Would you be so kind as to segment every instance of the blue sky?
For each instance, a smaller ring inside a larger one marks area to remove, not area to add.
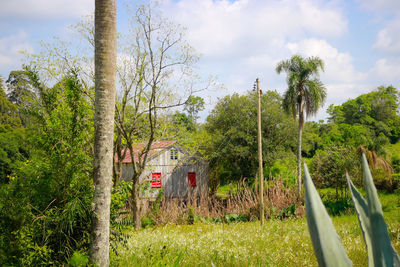
[[[217,0],[165,0],[160,3],[165,17],[186,27],[188,41],[201,56],[197,70],[202,77],[215,76],[224,89],[204,92],[200,95],[205,98],[208,110],[202,114],[203,118],[216,102],[219,97],[236,92],[243,93],[252,88],[255,79],[259,76],[262,89],[267,90],[272,89],[282,93],[286,87],[284,75],[277,75],[274,70],[278,61],[288,58],[296,52],[304,56],[320,56],[325,62],[326,68],[321,77],[328,90],[328,98],[325,106],[315,119],[326,119],[326,108],[331,104],[339,104],[360,94],[368,92],[380,85],[392,85],[399,87],[400,77],[400,0],[334,0],[330,1],[318,0],[239,0],[235,1]],[[0,8],[0,75],[6,78],[11,70],[20,69],[25,57],[18,52],[24,50],[30,53],[37,53],[41,51],[40,41],[51,42],[54,35],[62,39],[69,39],[71,35],[69,25],[78,23],[83,16],[93,13],[95,0],[1,0]],[[127,30],[128,15],[124,4],[133,2],[118,0],[118,31]]]

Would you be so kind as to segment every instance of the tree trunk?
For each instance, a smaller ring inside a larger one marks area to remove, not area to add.
[[[132,203],[133,219],[134,225],[136,230],[139,230],[141,227],[140,205],[139,186],[139,177],[134,177],[134,179],[132,179],[132,189],[131,193]]]
[[[92,225],[92,235],[90,255],[92,263],[97,266],[109,266],[109,243],[110,209],[112,182],[113,162],[113,145],[114,123],[115,92],[116,82],[116,0],[95,0],[95,119],[94,174],[94,186],[93,205],[94,207]]]
[[[117,160],[114,160],[113,163],[113,172],[114,182],[114,186],[117,186],[122,178],[122,163],[126,154],[125,153],[122,153],[121,135],[119,131],[117,131],[117,138],[114,145],[115,151],[116,157],[117,155]]]
[[[299,122],[298,139],[297,158],[297,165],[298,185],[298,195],[300,198],[301,194],[301,190],[302,180],[301,175],[302,177],[301,160],[301,156],[302,138],[302,133],[304,121],[304,117],[302,112],[299,112]]]

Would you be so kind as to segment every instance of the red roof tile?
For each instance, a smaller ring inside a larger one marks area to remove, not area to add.
[[[164,141],[159,141],[153,142],[150,149],[148,154],[148,158],[160,151],[170,146],[177,142],[174,140],[168,140]],[[133,151],[135,156],[135,161],[138,162],[139,157],[139,153],[143,150],[144,146],[144,144],[138,144],[133,147]],[[122,162],[125,163],[130,163],[132,162],[132,158],[130,153],[128,149],[126,152],[125,157]],[[115,161],[118,162],[118,158],[116,153],[115,156]]]

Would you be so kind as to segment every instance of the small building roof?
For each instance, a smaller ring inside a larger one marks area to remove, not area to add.
[[[176,140],[167,140],[163,141],[157,141],[153,142],[150,149],[148,154],[148,158],[152,157],[154,155],[158,152],[167,148],[176,143]],[[135,162],[139,162],[139,154],[143,149],[145,146],[144,142],[133,146],[133,150]],[[125,155],[124,159],[121,161],[124,163],[130,163],[132,162],[132,158],[129,150],[124,148],[123,153],[126,152]],[[118,158],[116,153],[115,156],[115,161],[118,162]]]

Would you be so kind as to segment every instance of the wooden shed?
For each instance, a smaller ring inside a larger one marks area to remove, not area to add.
[[[142,197],[153,199],[161,192],[168,198],[186,198],[190,196],[199,197],[208,195],[208,181],[209,177],[208,166],[208,162],[199,155],[189,153],[173,139],[168,141],[160,141],[154,142],[149,153],[149,158],[147,162],[146,167],[139,179],[140,184],[148,184],[143,187],[148,188],[142,192]],[[132,158],[128,150],[123,161],[122,172],[122,179],[128,181],[131,179],[133,171],[132,166]],[[138,161],[138,155],[143,147],[143,145],[138,145],[134,147],[135,158],[134,160]]]

